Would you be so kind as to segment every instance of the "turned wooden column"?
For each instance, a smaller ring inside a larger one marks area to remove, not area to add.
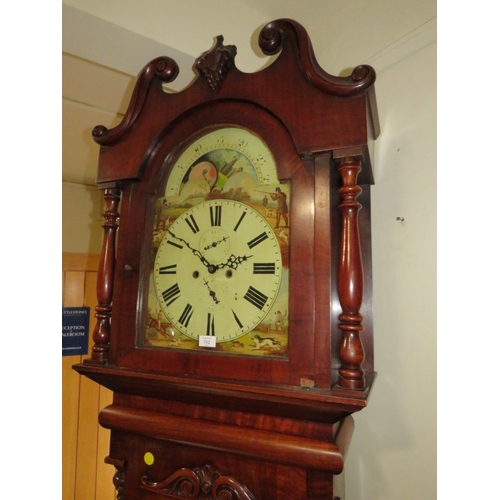
[[[105,210],[103,214],[105,221],[102,226],[104,230],[104,236],[98,273],[97,286],[97,298],[98,302],[95,315],[97,322],[93,332],[93,338],[94,344],[91,357],[88,361],[93,362],[104,363],[108,358],[111,323],[111,317],[113,294],[113,284],[115,265],[116,234],[118,227],[117,220],[119,216],[118,210],[118,206],[120,199],[120,190],[116,188],[106,188],[104,192],[105,206]]]
[[[362,323],[363,318],[360,314],[363,296],[363,269],[358,224],[358,212],[363,206],[356,200],[363,190],[357,184],[357,177],[361,169],[361,160],[355,157],[346,157],[340,160],[339,170],[343,183],[342,187],[338,191],[342,199],[339,209],[342,217],[341,242],[338,279],[339,297],[342,313],[339,317],[340,323],[339,327],[342,333],[342,338],[339,355],[341,363],[338,385],[344,388],[360,390],[364,389],[364,372],[361,366],[364,359],[364,350],[360,335],[363,328]]]
[[[125,475],[126,461],[118,459],[109,456],[104,459],[105,463],[115,466],[116,471],[113,477],[113,484],[116,490],[116,500],[124,500],[124,491]]]

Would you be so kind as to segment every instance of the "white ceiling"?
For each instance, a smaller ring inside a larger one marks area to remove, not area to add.
[[[195,76],[191,68],[196,57],[211,47],[216,36],[222,34],[225,44],[237,45],[236,64],[241,71],[251,72],[259,70],[270,60],[261,54],[256,40],[261,28],[271,20],[286,17],[300,22],[307,30],[320,66],[331,74],[340,74],[361,63],[370,63],[378,70],[386,53],[391,52],[392,56],[410,41],[418,40],[421,45],[430,37],[436,37],[436,0],[355,0],[244,0],[66,0],[62,2],[62,50],[63,181],[94,185],[97,168],[98,147],[91,139],[91,129],[99,123],[108,127],[117,125],[126,109],[136,76],[145,64],[156,57],[165,55],[173,58],[180,67],[180,74],[170,87],[174,91],[182,90]]]

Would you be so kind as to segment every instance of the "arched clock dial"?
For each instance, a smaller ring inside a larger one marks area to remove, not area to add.
[[[229,342],[247,333],[264,320],[278,296],[283,272],[282,258],[279,242],[272,227],[260,212],[238,201],[217,199],[201,203],[185,211],[170,225],[159,245],[154,264],[153,281],[158,302],[165,316],[177,330],[195,340],[201,335],[215,336],[218,342]]]
[[[286,357],[288,352],[289,290],[289,230],[288,208],[290,201],[289,184],[278,182],[276,161],[266,143],[257,135],[245,129],[229,126],[209,131],[190,142],[168,170],[165,191],[156,199],[154,213],[145,344],[152,347],[163,348],[197,349],[204,346],[198,341],[200,336],[216,337],[216,350],[240,355]]]
[[[206,181],[209,190],[214,188],[223,190],[235,185],[238,187],[245,175],[257,185],[261,186],[274,184],[278,184],[275,161],[273,155],[263,141],[256,135],[245,129],[237,127],[225,127],[205,134],[188,145],[174,165],[166,185],[165,196],[175,196],[180,194],[185,184],[191,182]]]

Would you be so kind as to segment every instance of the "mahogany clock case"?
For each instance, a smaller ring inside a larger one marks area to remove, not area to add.
[[[331,423],[365,406],[374,377],[371,296],[370,190],[373,179],[369,149],[378,132],[373,71],[368,65],[356,68],[350,77],[331,77],[318,67],[305,30],[294,21],[282,20],[269,24],[261,33],[260,46],[266,54],[281,53],[266,69],[254,74],[241,73],[232,63],[231,48],[222,45],[220,36],[211,54],[218,51],[227,54],[217,70],[218,80],[203,77],[209,65],[202,56],[198,61],[201,75],[184,91],[173,94],[164,91],[163,84],[175,78],[178,70],[171,58],[157,58],[147,65],[139,76],[131,103],[121,124],[113,130],[95,127],[94,138],[100,145],[98,185],[112,198],[105,215],[112,238],[119,223],[116,257],[108,234],[101,263],[101,295],[100,306],[101,324],[97,326],[95,355],[88,362],[75,366],[76,370],[118,393],[213,406],[223,405],[237,411],[252,411],[258,399],[260,411],[283,416],[293,413]],[[151,348],[141,343],[147,323],[146,298],[149,280],[155,199],[163,194],[172,167],[187,146],[203,134],[227,127],[237,127],[258,135],[275,157],[279,181],[290,185],[289,329],[287,354],[284,358],[239,356],[210,349],[190,351]],[[362,351],[349,347],[357,361],[344,369],[365,373],[361,386],[338,387],[342,343],[346,343],[346,330],[361,331],[359,316],[362,317]],[[355,293],[343,292],[339,266],[353,244],[359,245],[360,264],[346,274],[354,281]],[[356,173],[345,176],[339,171],[350,163],[356,164]],[[350,203],[356,205],[347,217],[338,207]],[[355,219],[354,237],[346,237]],[[355,322],[342,330],[341,322]],[[362,306],[355,308],[362,295]]]

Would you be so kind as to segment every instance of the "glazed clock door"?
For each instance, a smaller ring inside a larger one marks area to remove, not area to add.
[[[314,259],[301,257],[310,255],[315,231],[314,214],[329,212],[328,204],[315,212],[310,209],[314,193],[314,159],[301,157],[283,124],[270,113],[250,103],[217,101],[181,116],[175,126],[161,131],[140,161],[141,166],[138,178],[123,184],[119,242],[117,252],[113,317],[114,328],[120,332],[110,345],[109,362],[134,370],[151,370],[159,375],[188,377],[192,376],[210,383],[214,380],[300,385],[303,381],[330,386],[332,373],[321,368],[322,378],[315,377],[316,366],[331,364],[328,343],[318,356],[314,354],[315,319],[314,306]],[[329,265],[324,265],[325,274],[331,273]],[[329,180],[327,175],[322,181],[327,187]],[[320,331],[328,342],[327,332]],[[127,314],[114,314],[117,309]]]
[[[289,243],[290,229],[288,216],[291,192],[287,183],[278,183],[275,159],[267,146],[257,135],[239,127],[225,127],[204,134],[189,144],[169,171],[164,196],[158,197],[155,203],[148,297],[148,321],[142,345],[160,349],[212,350],[240,355],[286,357],[288,352]]]

